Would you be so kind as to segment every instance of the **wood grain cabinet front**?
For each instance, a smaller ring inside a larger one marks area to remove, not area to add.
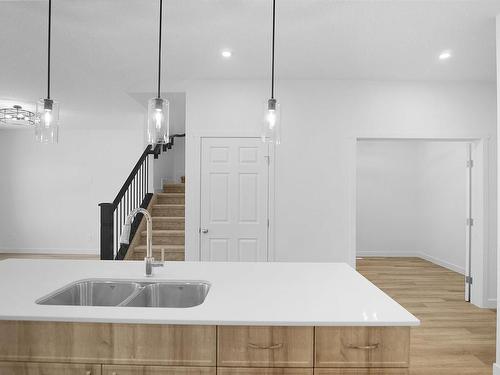
[[[122,365],[118,366],[110,365],[104,365],[102,371],[102,375],[216,375],[216,367],[176,367],[154,366],[126,366]]]
[[[263,327],[257,326],[218,326],[218,366],[223,367],[313,367],[314,327],[273,327],[267,326]]]
[[[15,321],[0,321],[0,360],[47,362],[58,362],[120,364],[189,366],[216,366],[216,326],[131,324],[78,323]]]
[[[357,367],[361,368],[378,367],[399,367],[404,368],[409,366],[410,332],[410,327],[317,327],[315,334],[315,367]]]
[[[409,375],[409,370],[406,368],[363,368],[365,369],[359,368],[340,368],[334,369],[318,368],[314,370],[314,375]]]
[[[313,375],[313,369],[300,368],[217,368],[217,375]]]
[[[101,365],[83,364],[75,364],[43,363],[15,362],[0,362],[0,374],[3,375],[101,375]]]

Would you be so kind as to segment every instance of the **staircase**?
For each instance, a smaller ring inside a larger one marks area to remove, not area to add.
[[[153,255],[155,259],[160,260],[162,251],[163,250],[166,261],[183,261],[185,256],[184,252],[185,236],[185,183],[168,183],[163,186],[163,192],[154,194],[148,207],[148,211],[152,214],[153,230]],[[146,229],[145,220],[143,219],[131,243],[125,259],[128,260],[143,260],[146,253]]]

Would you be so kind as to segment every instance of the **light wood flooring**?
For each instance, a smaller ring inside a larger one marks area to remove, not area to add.
[[[98,260],[100,255],[86,254],[56,254],[22,253],[17,253],[11,252],[13,253],[0,253],[0,261],[6,259],[12,259],[10,258],[19,259],[61,259],[80,260],[84,260],[89,259]]]
[[[421,320],[421,326],[412,328],[410,370],[410,375],[492,375],[492,365],[495,361],[496,319],[496,311],[478,308],[471,304],[464,302],[464,279],[462,275],[418,258],[362,258],[357,261],[358,271]]]

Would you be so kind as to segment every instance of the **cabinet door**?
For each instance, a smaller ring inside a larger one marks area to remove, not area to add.
[[[315,367],[322,367],[408,367],[409,363],[410,333],[410,327],[317,327],[315,337]]]
[[[278,327],[236,326],[219,326],[218,331],[218,366],[225,367],[313,367],[313,342],[314,332],[313,327]]]
[[[12,362],[0,362],[0,374],[3,375],[101,375],[101,365],[83,364],[69,364],[47,363]]]
[[[371,368],[372,369],[367,368],[363,369],[359,368],[355,368],[347,369],[349,368],[340,369],[342,368],[334,369],[319,368],[314,370],[314,375],[408,375],[410,371],[406,368],[377,368],[379,369]]]
[[[302,368],[303,369],[287,368],[217,368],[217,375],[313,375],[313,368],[308,369]]]
[[[104,365],[102,371],[103,375],[216,375],[216,371],[215,367],[176,367],[154,366],[124,366]]]
[[[68,323],[58,322],[0,321],[0,360],[52,362],[158,365],[191,366],[215,366],[216,356],[216,326],[205,326],[137,324]]]

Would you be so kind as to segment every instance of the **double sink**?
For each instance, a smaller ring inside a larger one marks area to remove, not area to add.
[[[89,306],[148,307],[173,308],[185,308],[197,306],[203,303],[210,288],[210,283],[202,281],[138,281],[95,279],[88,279],[74,282],[36,301],[37,304],[44,305]]]

